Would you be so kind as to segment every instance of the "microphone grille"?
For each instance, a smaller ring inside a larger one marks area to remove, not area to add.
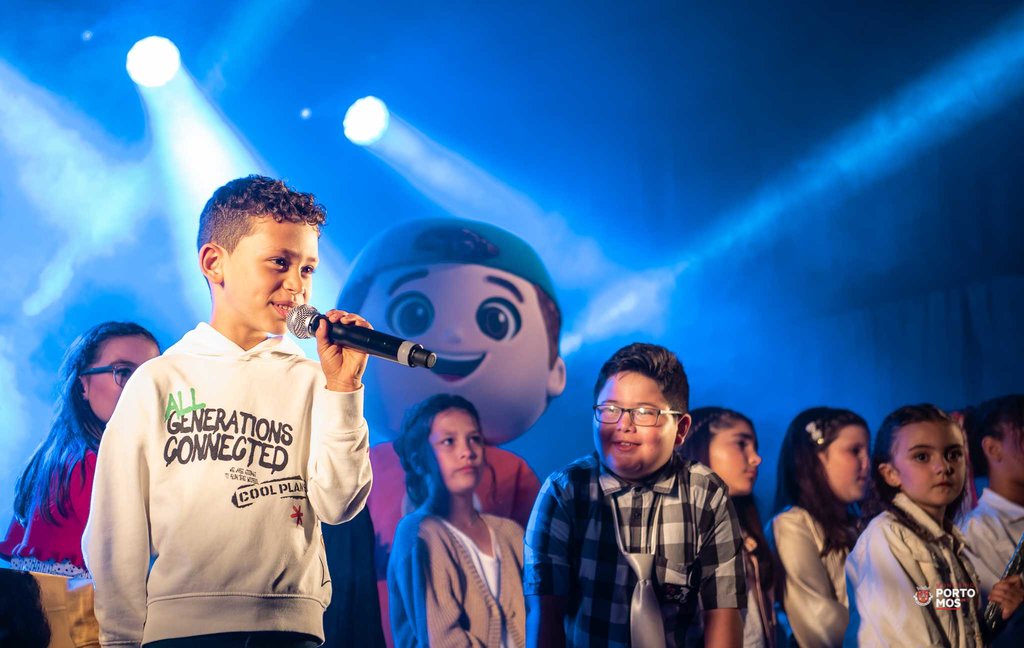
[[[287,329],[296,337],[302,339],[314,337],[310,330],[310,323],[319,313],[316,308],[306,304],[302,304],[291,309],[286,318]]]

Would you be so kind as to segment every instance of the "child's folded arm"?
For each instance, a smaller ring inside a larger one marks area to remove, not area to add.
[[[372,473],[369,458],[368,428],[363,415],[363,389],[353,392],[334,392],[324,389],[317,390],[313,403],[311,441],[308,470],[308,497],[314,511],[321,521],[330,524],[338,524],[349,520],[361,511],[367,499],[372,482]]]
[[[772,522],[772,530],[779,559],[786,575],[783,606],[793,629],[794,635],[800,645],[812,648],[840,645],[849,617],[847,608],[834,597],[832,582],[819,554],[819,549],[810,529],[803,518],[789,514],[779,514]]]
[[[846,570],[852,617],[856,616],[859,624],[857,639],[859,644],[872,645],[880,641],[887,645],[898,645],[910,643],[921,646],[938,646],[943,644],[936,628],[930,628],[926,620],[929,609],[914,603],[917,586],[928,586],[925,577],[905,540],[905,535],[891,525],[878,524],[865,531],[853,551],[847,559]]]
[[[101,440],[93,486],[89,517],[82,541],[83,554],[95,583],[95,612],[100,628],[100,639],[103,646],[140,646],[147,614],[147,582],[151,553],[149,526],[149,469],[146,459],[144,430],[159,429],[160,421],[152,413],[161,411],[154,384],[137,378],[127,385]]]

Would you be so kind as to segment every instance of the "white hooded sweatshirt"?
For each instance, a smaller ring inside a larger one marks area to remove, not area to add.
[[[83,551],[96,585],[95,605],[102,645],[136,645],[161,639],[239,631],[293,631],[323,637],[322,615],[332,593],[319,523],[337,524],[353,518],[364,506],[372,481],[362,390],[352,393],[329,392],[319,363],[305,358],[296,344],[282,337],[272,337],[246,352],[203,322],[162,355],[140,367],[126,385],[100,444],[89,520],[83,538]]]

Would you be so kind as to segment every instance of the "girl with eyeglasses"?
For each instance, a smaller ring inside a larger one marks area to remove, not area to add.
[[[128,379],[139,365],[159,355],[160,349],[153,334],[136,323],[106,322],[90,328],[74,341],[67,350],[58,373],[58,396],[49,433],[34,453],[17,483],[14,510],[15,516],[0,547],[0,555],[16,569],[75,577],[88,576],[81,551],[81,539],[89,513],[93,476],[100,439]]]

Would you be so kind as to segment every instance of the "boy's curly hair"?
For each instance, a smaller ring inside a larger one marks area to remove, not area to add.
[[[201,214],[197,239],[197,249],[208,243],[216,243],[231,253],[242,238],[251,232],[256,219],[269,217],[278,222],[304,223],[313,227],[319,236],[322,227],[326,222],[326,211],[313,194],[296,191],[280,180],[258,175],[251,175],[246,177],[233,180],[216,190],[205,206]]]

